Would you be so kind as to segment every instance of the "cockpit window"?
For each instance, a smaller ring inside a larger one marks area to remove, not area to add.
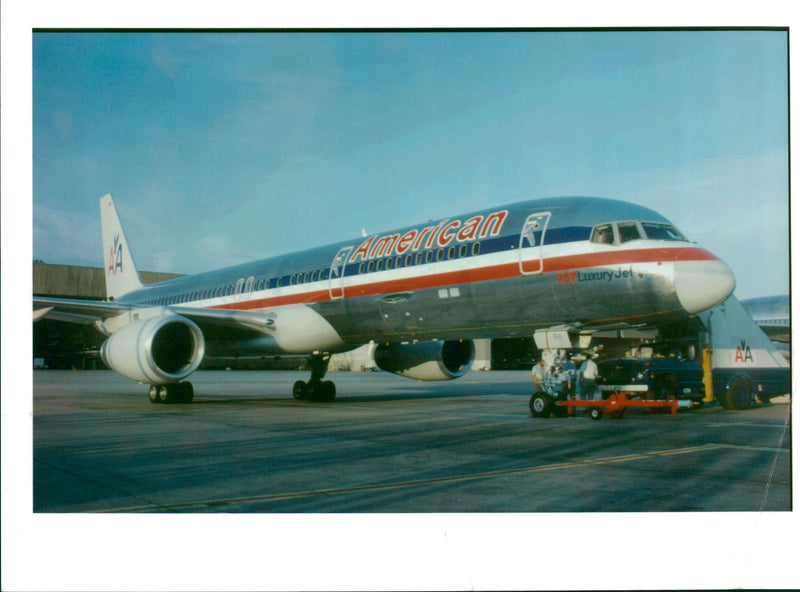
[[[668,223],[642,222],[642,226],[646,234],[648,239],[655,240],[680,241],[688,241],[675,227]]]
[[[613,244],[613,232],[611,224],[603,224],[595,227],[591,237],[591,242],[602,244]]]
[[[618,231],[620,244],[633,240],[641,239],[640,231],[636,222],[618,222]]]

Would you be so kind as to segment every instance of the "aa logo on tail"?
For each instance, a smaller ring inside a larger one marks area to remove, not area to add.
[[[752,362],[754,361],[752,353],[750,347],[747,345],[745,340],[741,340],[740,344],[737,348],[734,361],[743,363],[748,361]]]
[[[115,234],[114,239],[114,244],[110,251],[107,272],[107,276],[112,276],[123,272],[122,255],[123,249],[123,245],[120,239],[119,234]]]

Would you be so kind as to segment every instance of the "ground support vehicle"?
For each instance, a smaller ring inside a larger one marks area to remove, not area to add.
[[[701,401],[705,398],[704,376],[702,364],[689,358],[676,355],[665,357],[641,358],[625,358],[606,360],[598,363],[599,374],[598,385],[601,390],[607,393],[614,392],[622,392],[635,393],[645,399],[656,400],[665,400],[671,398],[679,398]]]
[[[531,413],[536,417],[563,416],[572,413],[576,407],[589,408],[592,416],[598,419],[605,413],[620,417],[627,407],[669,408],[673,410],[717,401],[727,410],[747,409],[755,401],[768,404],[770,397],[791,393],[791,368],[787,359],[753,320],[735,297],[731,296],[722,304],[707,312],[690,319],[688,327],[679,339],[673,339],[667,344],[672,348],[671,355],[643,358],[619,358],[599,362],[598,388],[603,392],[604,401],[569,400],[557,381],[546,379],[542,382],[542,392],[533,394],[529,403]]]
[[[698,317],[707,331],[707,337],[703,346],[706,393],[705,402],[718,400],[725,409],[747,409],[757,397],[761,403],[769,403],[769,397],[791,393],[791,369],[788,361],[769,338],[758,326],[734,296],[730,296],[723,304]]]
[[[639,393],[631,393],[615,391],[599,400],[568,399],[560,394],[554,396],[543,390],[543,392],[535,393],[531,397],[529,405],[533,416],[543,418],[552,416],[563,417],[574,415],[578,408],[588,409],[588,413],[592,419],[599,420],[605,414],[614,419],[621,419],[626,409],[632,407],[669,411],[673,414],[677,413],[679,408],[688,408],[700,404],[689,400],[672,397],[660,400],[644,399],[638,398]],[[636,398],[628,398],[631,394]]]
[[[568,415],[573,414],[577,408],[588,408],[590,417],[598,421],[605,414],[614,419],[621,419],[626,409],[631,407],[648,408],[655,410],[668,410],[673,414],[677,413],[679,408],[689,408],[694,404],[691,400],[679,399],[672,397],[662,400],[641,399],[637,398],[628,398],[629,393],[621,392],[614,392],[606,398],[599,400],[570,400],[557,402],[556,405],[568,408]]]
[[[694,319],[693,334],[673,344],[672,355],[644,358],[635,357],[606,360],[599,363],[599,387],[606,392],[621,392],[638,393],[642,398],[660,400],[672,397],[707,403],[719,401],[723,408],[731,410],[746,409],[754,402],[769,403],[769,397],[791,393],[791,370],[789,362],[769,338],[752,319],[735,297],[731,296],[722,304]],[[695,356],[686,352],[702,352]]]

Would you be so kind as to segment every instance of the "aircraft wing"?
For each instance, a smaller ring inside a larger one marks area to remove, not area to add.
[[[71,299],[34,297],[33,302],[33,320],[36,321],[45,318],[75,323],[90,324],[113,317],[137,307],[130,305],[111,302]]]
[[[192,320],[200,327],[206,337],[212,339],[216,336],[223,336],[229,339],[246,339],[262,335],[274,325],[277,316],[273,313],[254,313],[243,311],[187,307],[160,307]],[[43,318],[74,323],[97,325],[104,320],[126,313],[150,308],[139,305],[111,302],[82,300],[78,299],[43,298],[33,298],[33,320],[37,321]]]

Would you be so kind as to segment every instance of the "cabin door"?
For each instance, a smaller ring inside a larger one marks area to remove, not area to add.
[[[526,221],[520,236],[519,252],[520,258],[520,270],[523,275],[541,273],[543,268],[542,253],[542,247],[546,230],[550,217],[550,212],[544,212],[531,214]]]
[[[330,270],[329,283],[330,296],[332,300],[344,298],[344,277],[347,260],[354,246],[342,247],[333,260]]]

